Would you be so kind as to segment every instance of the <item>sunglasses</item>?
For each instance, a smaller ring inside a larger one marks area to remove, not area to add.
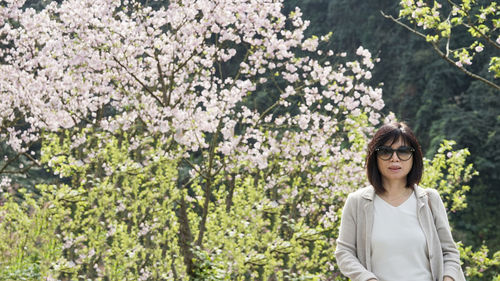
[[[393,148],[385,146],[381,146],[375,149],[377,156],[378,157],[383,160],[387,160],[391,159],[394,152],[396,152],[397,157],[402,161],[406,161],[410,159],[412,156],[415,149],[410,147],[404,146],[402,146],[396,149],[391,149]]]

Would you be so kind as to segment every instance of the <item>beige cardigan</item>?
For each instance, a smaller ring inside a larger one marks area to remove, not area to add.
[[[335,253],[338,265],[342,273],[354,281],[365,281],[376,277],[371,271],[370,249],[371,233],[373,222],[373,200],[376,192],[373,187],[369,186],[348,195],[342,214],[339,236]],[[433,189],[424,189],[416,185],[414,189],[417,199],[417,211],[418,219],[423,230],[427,241],[431,272],[433,281],[442,281],[445,276],[450,276],[456,281],[466,281],[460,265],[460,256],[452,237],[444,205],[437,191]]]

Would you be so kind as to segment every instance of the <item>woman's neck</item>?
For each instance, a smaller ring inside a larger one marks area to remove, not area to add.
[[[406,188],[406,180],[404,181],[386,181],[382,183],[386,191],[382,194],[378,194],[378,196],[391,205],[395,207],[399,206],[407,200],[411,194],[413,190],[410,188]]]
[[[382,183],[383,186],[386,191],[384,194],[390,196],[394,195],[398,195],[406,191],[406,179],[402,180],[383,180]]]

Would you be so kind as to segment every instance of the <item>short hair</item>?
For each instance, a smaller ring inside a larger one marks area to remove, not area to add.
[[[412,158],[413,164],[411,169],[407,176],[407,180],[406,187],[411,187],[414,185],[419,183],[421,179],[423,171],[423,156],[421,147],[413,132],[408,125],[403,122],[393,122],[384,125],[378,129],[371,141],[369,142],[367,150],[366,165],[367,176],[370,183],[375,189],[376,193],[381,194],[385,193],[385,189],[382,185],[382,181],[381,174],[378,167],[376,148],[382,146],[389,141],[391,145],[401,138],[403,143],[415,149]]]

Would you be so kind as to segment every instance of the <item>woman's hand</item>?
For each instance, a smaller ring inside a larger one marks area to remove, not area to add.
[[[454,281],[454,279],[453,278],[448,276],[444,276],[444,277],[443,281]]]

